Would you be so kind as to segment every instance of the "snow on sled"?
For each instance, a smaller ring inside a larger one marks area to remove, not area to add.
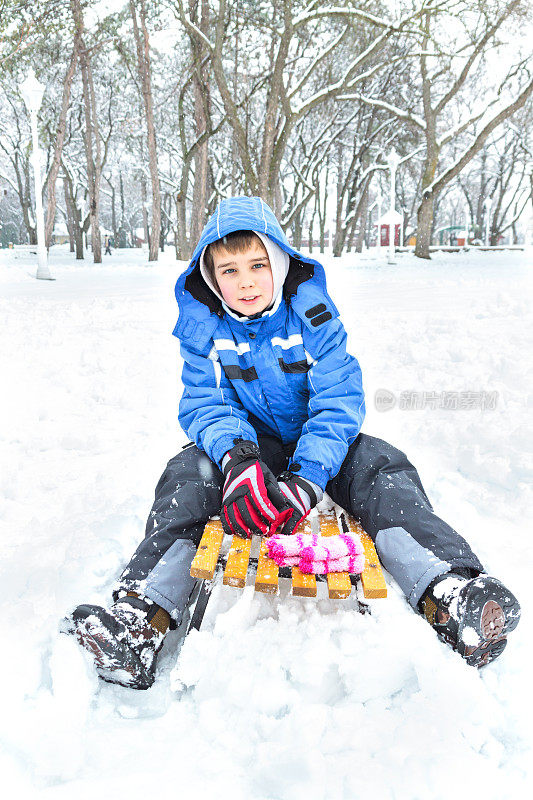
[[[364,553],[364,567],[360,575],[347,572],[329,572],[325,574],[305,574],[297,566],[279,567],[275,560],[268,557],[267,541],[265,537],[242,538],[237,536],[229,537],[231,544],[227,555],[220,555],[225,536],[220,519],[211,519],[206,523],[203,535],[190,568],[190,575],[203,581],[189,628],[200,628],[215,576],[223,570],[223,585],[242,589],[246,584],[248,575],[255,568],[255,590],[267,594],[277,594],[279,577],[292,580],[292,596],[317,597],[317,582],[327,581],[329,599],[344,599],[350,596],[353,586],[361,585],[364,599],[386,598],[387,594],[386,584],[373,541],[356,520],[343,512],[340,516],[341,530],[337,517],[333,515],[318,514],[319,536],[327,537],[348,531],[359,536]],[[257,539],[261,540],[257,557],[251,557],[252,547]],[[310,523],[306,520],[301,533],[311,533]],[[363,612],[368,607],[360,607]]]

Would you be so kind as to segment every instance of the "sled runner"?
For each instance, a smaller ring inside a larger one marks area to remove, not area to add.
[[[255,568],[255,590],[267,594],[277,594],[279,577],[291,579],[293,596],[317,597],[317,582],[327,581],[329,599],[344,599],[350,596],[353,585],[361,584],[365,600],[387,597],[386,584],[373,541],[354,518],[342,512],[340,519],[342,530],[359,534],[364,549],[365,565],[361,576],[343,572],[333,572],[325,575],[305,574],[296,567],[279,567],[277,563],[268,557],[266,539],[261,536],[258,557],[251,557],[252,547],[257,537],[246,539],[235,536],[231,537],[231,543],[227,556],[220,556],[224,535],[220,519],[211,519],[206,523],[203,535],[190,568],[190,576],[203,580],[190,625],[199,629],[212,587],[211,582],[217,573],[223,571],[223,584],[241,589],[246,585],[249,568]],[[340,533],[339,522],[334,515],[319,514],[318,521],[321,536],[332,536]],[[311,533],[310,522],[306,520],[301,533]]]

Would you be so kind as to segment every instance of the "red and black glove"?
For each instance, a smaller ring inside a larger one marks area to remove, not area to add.
[[[287,520],[291,512],[274,476],[265,463],[260,460],[259,448],[254,442],[241,440],[227,453],[222,462],[225,481],[224,480],[221,520],[224,531],[228,534],[249,538],[253,533],[270,535]]]
[[[312,508],[322,499],[323,493],[322,489],[317,485],[293,473],[289,469],[281,474],[278,478],[278,482],[279,488],[286,498],[293,513],[287,519],[279,532],[285,535],[293,535],[300,524],[307,516]]]

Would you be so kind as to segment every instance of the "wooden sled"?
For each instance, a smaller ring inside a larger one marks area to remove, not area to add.
[[[267,556],[267,547],[265,539],[261,538],[258,558],[251,558],[252,540],[233,536],[227,556],[220,555],[224,534],[220,519],[211,519],[206,523],[203,535],[190,568],[190,575],[202,581],[189,627],[199,629],[202,621],[212,588],[215,575],[223,570],[223,584],[242,589],[246,584],[249,570],[255,569],[255,590],[267,594],[277,594],[279,578],[291,579],[293,596],[317,597],[317,582],[327,581],[329,598],[335,600],[349,598],[353,586],[361,586],[364,599],[386,598],[387,587],[373,541],[356,520],[343,512],[338,520],[336,516],[319,514],[320,535],[329,536],[340,533],[339,522],[343,530],[357,533],[361,538],[365,556],[365,566],[362,575],[343,573],[329,573],[325,575],[304,574],[296,567],[278,567],[277,563]],[[306,520],[302,529],[304,533],[311,532],[310,522]],[[359,610],[363,613],[369,609],[364,603],[358,603]]]

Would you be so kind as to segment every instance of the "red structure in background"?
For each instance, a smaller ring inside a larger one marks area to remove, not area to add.
[[[401,246],[402,217],[397,211],[393,212],[389,211],[381,217],[381,219],[377,222],[379,233],[379,240],[378,244],[383,247],[388,246],[390,241],[390,230],[393,224],[394,226],[394,246]]]
[[[380,228],[381,242],[380,240],[381,246],[389,246],[390,224],[383,224]],[[394,242],[395,246],[400,246],[400,225],[396,223],[395,227],[395,231]]]

